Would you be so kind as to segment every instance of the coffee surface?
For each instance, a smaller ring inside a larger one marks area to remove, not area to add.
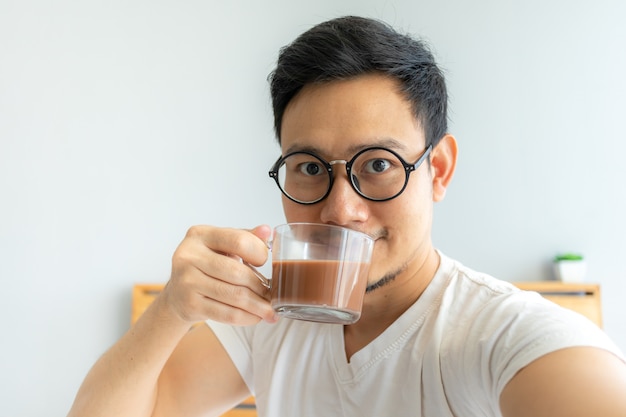
[[[272,262],[272,279],[271,292],[272,304],[275,308],[286,305],[333,306],[339,309],[360,312],[367,282],[367,276],[369,267],[367,263],[343,261],[313,260],[283,260]]]

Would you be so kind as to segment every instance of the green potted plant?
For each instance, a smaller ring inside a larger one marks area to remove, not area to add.
[[[554,270],[557,280],[564,282],[581,282],[584,280],[587,270],[587,264],[582,254],[570,252],[557,254],[554,259]]]

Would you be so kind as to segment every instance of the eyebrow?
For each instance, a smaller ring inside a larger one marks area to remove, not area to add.
[[[388,148],[393,150],[406,151],[407,149],[406,145],[394,138],[383,138],[381,139],[367,143],[354,145],[348,148],[347,152],[352,155],[364,149],[374,147],[381,147]],[[285,149],[284,155],[294,152],[310,152],[319,155],[323,155],[324,153],[321,148],[309,145],[300,145],[296,143]]]

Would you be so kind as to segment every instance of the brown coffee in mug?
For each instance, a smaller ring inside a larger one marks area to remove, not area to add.
[[[272,245],[272,276],[270,288],[272,306],[279,315],[287,318],[329,323],[351,324],[359,320],[367,283],[369,268],[374,242],[370,236],[360,232],[338,226],[304,223],[293,223],[275,227]]]

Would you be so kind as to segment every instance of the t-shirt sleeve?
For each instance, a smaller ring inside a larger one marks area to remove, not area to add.
[[[483,365],[488,366],[491,382],[492,394],[498,398],[506,385],[520,370],[535,360],[551,352],[570,347],[596,347],[613,353],[624,360],[624,356],[619,349],[599,327],[585,317],[573,311],[558,306],[534,293],[522,293],[503,301],[496,309],[518,310],[512,315],[510,311],[500,316],[510,317],[509,320],[493,328],[489,349],[491,353],[487,361]],[[494,310],[491,317],[499,317],[498,313]]]
[[[470,313],[470,317],[463,317],[463,326],[457,326],[450,338],[455,341],[452,348],[446,358],[446,372],[455,389],[448,393],[458,399],[458,404],[465,404],[468,398],[472,399],[472,410],[478,409],[486,415],[500,415],[499,398],[505,386],[520,370],[535,360],[551,352],[570,347],[595,347],[609,351],[624,360],[624,356],[603,331],[584,316],[550,302],[536,293],[516,291],[485,298],[482,307]]]

